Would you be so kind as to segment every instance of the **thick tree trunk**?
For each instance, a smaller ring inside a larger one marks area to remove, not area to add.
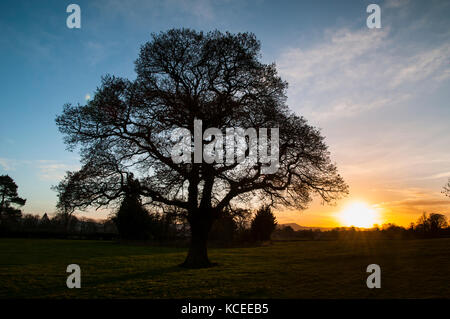
[[[214,265],[209,260],[207,250],[207,245],[208,235],[211,228],[212,223],[206,220],[200,219],[190,221],[191,239],[188,254],[185,261],[180,265],[187,268],[205,268],[210,267]]]

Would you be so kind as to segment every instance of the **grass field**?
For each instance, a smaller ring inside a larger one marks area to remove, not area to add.
[[[271,245],[262,247],[219,249],[210,249],[210,260],[220,263],[216,267],[198,270],[187,270],[177,266],[185,257],[185,249],[129,245],[105,241],[18,239],[0,239],[0,298],[221,298],[432,298],[450,298],[450,239],[400,241],[330,241],[275,242]],[[82,274],[82,289],[68,289],[66,285],[66,266],[73,263],[80,265]],[[366,266],[373,263],[379,264],[381,268],[381,289],[368,289],[366,285]]]

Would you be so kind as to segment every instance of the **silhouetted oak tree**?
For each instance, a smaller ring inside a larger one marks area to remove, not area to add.
[[[210,265],[207,253],[207,236],[213,222],[227,206],[243,204],[252,198],[268,201],[274,205],[278,204],[303,209],[310,202],[312,194],[317,194],[326,202],[334,201],[347,192],[347,187],[330,158],[329,153],[319,130],[307,124],[305,119],[292,113],[285,104],[287,83],[281,80],[274,65],[260,63],[260,44],[252,33],[235,34],[216,32],[203,33],[187,29],[175,30],[152,35],[152,40],[141,47],[140,55],[135,63],[137,75],[135,81],[106,75],[93,98],[85,105],[65,105],[62,115],[57,117],[56,122],[70,150],[79,147],[83,166],[79,172],[70,172],[58,187],[63,204],[73,208],[99,207],[115,203],[124,196],[127,177],[132,173],[139,181],[139,194],[147,200],[144,204],[162,208],[172,206],[185,212],[191,229],[191,243],[184,267],[206,267]],[[194,135],[194,119],[203,120],[203,129],[218,128],[224,133],[226,127],[256,128],[279,128],[279,170],[273,174],[264,174],[261,168],[266,164],[245,162],[229,165],[222,163],[195,163],[175,164],[171,157],[172,142],[169,135],[176,128],[186,128]]]

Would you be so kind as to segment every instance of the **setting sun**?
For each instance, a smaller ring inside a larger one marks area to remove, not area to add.
[[[365,203],[361,202],[356,202],[350,204],[343,209],[339,214],[339,218],[343,226],[353,226],[358,227],[369,228],[378,223],[380,217],[378,211]]]

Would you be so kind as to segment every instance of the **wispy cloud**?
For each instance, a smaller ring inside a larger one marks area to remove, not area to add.
[[[49,181],[53,182],[58,181],[64,177],[66,171],[78,170],[81,166],[78,164],[70,164],[55,160],[21,160],[6,158],[0,158],[0,168],[6,172],[13,172],[20,168],[24,168],[28,167],[37,172],[38,178],[44,181]]]
[[[0,158],[0,167],[5,171],[13,171],[15,168],[14,161],[11,160],[6,158]]]
[[[383,8],[398,8],[406,6],[410,1],[411,0],[388,0],[386,1],[385,2]]]
[[[386,220],[390,221],[399,222],[404,225],[414,221],[414,216],[419,217],[424,212],[435,213],[437,212],[445,214],[449,217],[449,213],[450,201],[444,197],[438,192],[433,192],[428,189],[418,188],[408,188],[400,189],[385,189],[383,190],[385,194],[392,193],[397,199],[377,203],[377,206],[383,208]]]
[[[446,172],[445,172],[434,174],[430,176],[428,176],[422,179],[440,179],[446,177],[450,177],[450,171]]]
[[[62,179],[67,171],[79,169],[79,165],[71,165],[64,163],[52,160],[37,160],[37,166],[39,170],[39,178],[43,180],[50,181],[58,181]]]
[[[182,16],[188,15],[200,20],[197,22],[213,20],[216,16],[214,8],[214,3],[227,2],[226,0],[220,0],[216,1],[208,0],[162,0],[156,1],[134,0],[125,1],[117,0],[110,0],[106,1],[97,1],[94,5],[103,10],[104,7],[108,7],[108,15],[114,14],[134,22],[134,23],[147,22],[150,17],[159,17],[169,12],[171,17]]]
[[[444,199],[408,199],[399,201],[384,203],[392,207],[393,206],[405,206],[409,207],[412,206],[421,208],[429,206],[447,206],[449,205],[449,201]]]
[[[379,30],[363,29],[359,30],[343,29],[326,31],[323,39],[320,43],[308,48],[289,48],[282,53],[278,61],[281,75],[290,83],[289,96],[291,105],[310,118],[321,120],[338,117],[349,117],[368,110],[397,105],[412,98],[425,90],[429,90],[450,77],[450,43],[437,44],[433,47],[420,48],[412,46],[405,48],[392,35],[388,26]]]

